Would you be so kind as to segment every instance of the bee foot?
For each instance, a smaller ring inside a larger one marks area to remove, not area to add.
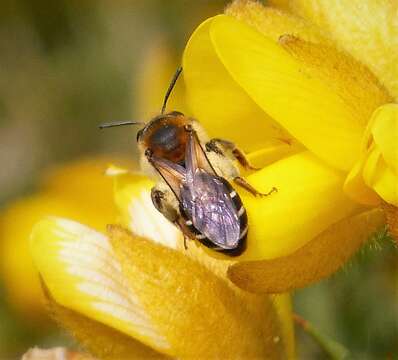
[[[256,196],[265,197],[270,195],[275,192],[278,192],[278,189],[275,187],[274,187],[267,193],[257,193]]]

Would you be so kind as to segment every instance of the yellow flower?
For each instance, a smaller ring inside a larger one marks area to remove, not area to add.
[[[104,176],[104,169],[111,160],[103,158],[81,160],[49,170],[42,178],[39,192],[10,204],[0,216],[0,232],[1,274],[5,285],[6,295],[10,303],[25,316],[30,319],[43,317],[44,313],[43,300],[38,276],[34,268],[29,249],[29,236],[33,225],[45,216],[50,215],[64,216],[84,222],[97,229],[105,229],[106,224],[116,220],[116,209],[112,204],[113,193],[111,180]]]
[[[395,105],[382,106],[392,102],[395,95],[385,78],[398,73],[391,67],[378,74],[379,80],[363,63],[340,49],[353,50],[351,46],[343,46],[364,29],[376,38],[373,28],[365,27],[371,20],[362,18],[353,9],[354,5],[348,5],[342,20],[345,24],[339,24],[340,16],[329,15],[329,3],[321,1],[284,1],[284,9],[304,8],[313,10],[313,19],[318,17],[317,8],[326,9],[320,13],[330,22],[325,32],[323,19],[312,23],[291,12],[272,7],[263,7],[259,2],[239,0],[232,3],[225,14],[208,19],[197,28],[189,40],[184,53],[183,62],[187,101],[195,117],[199,119],[212,136],[229,138],[249,153],[249,157],[266,168],[247,176],[248,181],[262,192],[276,186],[278,193],[266,198],[256,199],[240,191],[248,212],[249,226],[248,249],[228,271],[231,280],[244,289],[256,292],[280,292],[307,285],[336,271],[385,220],[384,212],[378,207],[369,208],[365,196],[379,197],[393,205],[396,198],[396,168],[392,164],[397,153],[393,138],[397,138],[396,123],[387,112],[395,112]],[[371,146],[372,154],[363,155],[365,139],[371,118],[389,117],[377,127],[379,143],[371,129],[375,145]],[[281,146],[292,146],[292,151],[275,157],[267,156]],[[392,43],[393,32],[385,31],[383,41]],[[382,26],[393,27],[393,17],[386,18]],[[355,31],[343,30],[350,20],[354,23]],[[393,61],[387,52],[383,52],[386,63]],[[359,53],[360,43],[356,42],[353,56]],[[338,22],[339,36],[332,32]],[[380,2],[380,7],[387,6],[387,2]],[[373,49],[377,53],[376,43]]]
[[[46,291],[50,309],[57,320],[76,337],[83,346],[100,359],[163,358],[170,356],[181,358],[294,358],[294,337],[289,297],[285,295],[272,297],[247,293],[234,286],[226,277],[228,262],[221,262],[206,255],[200,247],[190,243],[187,252],[183,246],[183,238],[180,232],[155,209],[150,198],[150,192],[153,182],[145,176],[132,173],[124,169],[113,166],[106,173],[114,177],[115,201],[119,211],[118,222],[133,233],[116,226],[109,226],[107,235],[79,223],[58,217],[45,218],[35,226],[31,238],[32,254]],[[175,69],[172,62],[160,47],[155,47],[154,65],[148,61],[149,69],[143,69],[147,77],[158,79],[152,87],[143,87],[141,91],[150,95],[149,102],[154,104],[156,110],[160,107],[165,90]],[[172,96],[181,105],[180,96],[183,92],[178,91]],[[158,76],[164,67],[168,68],[169,76]],[[140,107],[143,113],[149,107],[145,105]],[[109,217],[109,223],[115,222],[114,217]],[[100,209],[92,209],[95,215]]]
[[[386,220],[377,194],[387,202],[391,202],[391,177],[379,179],[380,172],[389,175],[395,147],[385,132],[395,126],[391,119],[376,121],[391,105],[394,93],[385,89],[367,67],[337,47],[332,36],[322,29],[291,13],[274,8],[266,8],[253,1],[235,1],[225,14],[207,20],[198,27],[188,42],[183,59],[186,98],[188,105],[212,136],[224,137],[234,141],[249,153],[249,159],[263,170],[245,174],[249,182],[264,193],[275,185],[279,192],[267,198],[255,198],[239,190],[248,213],[250,227],[247,251],[238,258],[220,261],[217,255],[191,241],[185,251],[181,233],[161,216],[151,203],[150,192],[153,182],[147,177],[113,166],[107,173],[115,178],[115,200],[120,212],[119,222],[123,227],[110,225],[106,234],[76,222],[57,217],[43,219],[33,228],[31,247],[35,263],[42,277],[54,315],[93,355],[106,359],[157,357],[234,358],[263,357],[267,358],[294,357],[291,317],[287,297],[256,294],[261,292],[280,293],[309,284],[336,271]],[[368,170],[371,156],[379,158],[378,166]],[[379,201],[369,206],[368,195]],[[284,9],[292,9],[290,3],[284,2]],[[242,289],[230,282],[228,277]]]
[[[76,222],[59,218],[48,218],[35,225],[32,235],[32,254],[47,289],[51,308],[58,321],[72,333],[90,353],[102,359],[162,358],[168,356],[180,358],[294,358],[292,323],[286,297],[271,298],[265,295],[250,294],[239,289],[227,280],[223,263],[208,257],[193,247],[188,255],[173,248],[173,240],[181,241],[181,234],[172,231],[169,235],[171,224],[161,222],[162,216],[156,215],[146,188],[137,178],[133,189],[141,194],[131,208],[132,216],[141,214],[139,220],[142,231],[154,236],[162,245],[133,234],[116,225],[109,226],[106,235]]]

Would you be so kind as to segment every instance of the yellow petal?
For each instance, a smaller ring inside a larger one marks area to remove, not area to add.
[[[111,168],[113,174],[114,182],[115,201],[120,214],[120,223],[135,234],[175,249],[183,247],[183,237],[180,231],[163,216],[154,206],[152,202],[150,192],[154,182],[147,177],[139,174],[128,172],[124,172],[123,169],[115,170],[115,168]]]
[[[110,227],[111,246],[107,237],[75,222],[61,219],[47,219],[36,225],[32,235],[32,250],[35,262],[54,301],[60,305],[130,336],[159,351],[180,358],[189,357],[206,358],[225,357],[280,358],[285,352],[285,339],[272,303],[267,297],[252,295],[238,290],[200,265],[178,252],[137,237],[133,237],[127,231],[115,226]]]
[[[257,198],[236,186],[247,210],[249,220],[248,245],[246,250],[237,260],[251,260],[270,259],[290,254],[316,237],[331,225],[349,216],[358,211],[359,207],[345,195],[342,189],[344,178],[339,172],[325,165],[307,151],[280,160],[251,175],[247,179],[258,191],[267,192],[274,186],[279,191],[267,197]]]
[[[196,118],[202,123],[211,137],[222,137],[235,142],[243,149],[248,152],[261,149],[269,139],[292,139],[276,122],[271,119],[248,97],[244,91],[230,76],[218,58],[212,45],[209,30],[214,19],[209,19],[201,24],[190,39],[185,50],[183,59],[184,77],[186,85],[187,101]]]
[[[137,73],[137,83],[134,88],[133,99],[134,106],[133,111],[134,116],[141,121],[148,121],[150,118],[159,114],[162,106],[163,100],[172,78],[175,72],[180,65],[179,60],[172,45],[167,43],[166,39],[162,38],[152,39],[147,45],[148,47],[145,52],[138,69]],[[174,88],[168,102],[166,111],[178,110],[178,111],[189,114],[185,101],[185,88],[183,80],[179,79]]]
[[[285,7],[281,4],[278,4],[278,8],[266,6],[257,1],[251,0],[235,0],[225,9],[225,14],[232,16],[241,21],[253,27],[264,35],[277,41],[280,36],[287,34],[293,35],[299,37],[304,40],[317,43],[320,42],[331,42],[328,38],[322,35],[321,29],[316,26],[310,24],[301,18],[292,14],[279,10]]]
[[[166,359],[166,356],[148,347],[134,339],[120,332],[59,305],[54,302],[53,300],[49,299],[49,309],[54,317],[67,331],[71,333],[78,342],[82,346],[95,356],[102,360],[139,359]]]
[[[34,261],[51,295],[58,304],[79,313],[128,335],[161,352],[170,350],[170,345],[164,336],[160,333],[143,306],[137,294],[131,290],[122,272],[120,263],[116,259],[115,254],[106,236],[76,222],[59,218],[48,218],[40,222],[34,227],[31,238],[31,248]]]
[[[41,182],[42,189],[48,193],[54,194],[61,200],[76,204],[76,207],[93,213],[92,218],[96,212],[99,218],[105,219],[109,222],[115,221],[117,213],[113,200],[112,181],[105,176],[105,170],[109,164],[116,160],[105,157],[99,157],[97,158],[89,158],[80,160],[52,168],[46,171]],[[86,219],[76,219],[99,229],[104,229],[104,224],[98,222],[94,225],[90,222],[86,223]],[[126,160],[118,159],[117,162],[125,165],[129,164]]]
[[[97,360],[91,356],[87,354],[70,350],[66,348],[61,347],[57,347],[46,349],[41,349],[37,347],[30,349],[24,354],[22,356],[21,360],[61,360],[59,359],[66,360]]]
[[[41,291],[29,250],[29,235],[34,224],[42,218],[51,215],[66,217],[85,223],[97,229],[105,229],[106,224],[116,218],[116,208],[113,203],[112,181],[103,175],[110,158],[101,158],[82,159],[60,166],[46,170],[40,182],[41,191],[35,195],[21,199],[8,205],[0,215],[0,252],[2,256],[0,267],[1,275],[4,280],[6,295],[11,305],[30,319],[43,320],[44,310],[42,303]]]
[[[161,332],[165,335],[172,350],[168,353],[178,358],[197,358],[201,359],[222,358],[278,358],[282,356],[285,340],[276,320],[276,315],[268,298],[254,296],[231,288],[227,282],[214,275],[204,267],[186,257],[181,253],[139,238],[134,239],[125,231],[117,227],[110,228],[111,241],[132,291],[138,293],[140,300]],[[279,341],[273,340],[279,337]]]
[[[232,281],[243,289],[254,292],[276,293],[290,291],[294,289],[306,286],[330,275],[339,269],[375,231],[385,224],[385,218],[382,210],[374,209],[342,220],[330,227],[294,253],[287,256],[271,260],[238,263],[230,268],[228,274]]]
[[[302,145],[294,141],[292,143],[288,143],[281,141],[276,142],[278,143],[271,143],[270,145],[266,146],[259,150],[247,154],[247,157],[251,165],[257,168],[262,168],[271,164],[276,161],[304,150]],[[246,171],[243,168],[242,171]]]
[[[377,109],[373,115],[371,131],[375,144],[379,148],[384,160],[393,173],[398,174],[398,146],[397,142],[398,138],[398,104],[388,104]]]
[[[290,8],[295,12],[318,26],[342,47],[372,70],[395,98],[398,99],[398,28],[396,21],[398,14],[398,7],[395,1],[385,0],[372,1],[356,0],[342,0],[338,1],[320,0],[290,0]]]
[[[398,202],[398,147],[396,143],[398,136],[398,105],[394,104],[382,106],[375,111],[368,125],[362,141],[362,152],[361,157],[349,174],[344,185],[345,190],[352,198],[361,203],[371,205],[375,205],[380,203],[380,198],[389,203],[397,206]]]
[[[375,108],[389,100],[387,95],[378,85],[376,80],[367,69],[348,56],[338,52],[334,48],[324,45],[309,43],[291,36],[284,36],[279,44],[239,21],[227,16],[221,15],[207,21],[209,28],[207,38],[197,29],[189,43],[202,42],[201,49],[188,45],[185,54],[187,70],[191,65],[202,76],[207,73],[209,78],[213,78],[207,63],[206,67],[199,62],[189,59],[202,49],[214,48],[221,62],[230,75],[260,107],[309,149],[330,164],[340,169],[349,170],[359,155],[361,137],[366,124]],[[218,86],[224,88],[223,79],[218,79]]]
[[[42,193],[22,199],[8,206],[1,215],[0,222],[0,252],[3,258],[0,265],[1,273],[5,286],[7,297],[11,305],[18,309],[24,316],[28,316],[30,319],[44,317],[43,301],[37,275],[33,265],[29,248],[29,236],[34,224],[44,217],[52,215],[65,217],[84,222],[96,228],[105,228],[107,220],[106,216],[109,212],[95,212],[95,204],[84,204],[76,203],[77,199],[72,197],[68,199],[57,193]],[[84,203],[87,196],[80,196],[80,202]]]
[[[344,186],[344,190],[352,199],[361,204],[372,206],[376,206],[379,205],[381,200],[379,196],[375,193],[373,189],[369,188],[366,184],[363,177],[363,169],[366,163],[367,158],[369,154],[373,149],[373,146],[370,150],[362,154],[360,159],[354,166],[348,175],[345,181]]]

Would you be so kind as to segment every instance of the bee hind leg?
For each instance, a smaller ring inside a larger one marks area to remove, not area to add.
[[[181,216],[175,221],[175,225],[179,228],[182,233],[184,241],[184,249],[187,250],[188,248],[187,244],[187,240],[190,240],[194,238],[194,237],[188,226],[186,224],[186,219],[185,219]]]
[[[271,195],[273,193],[278,191],[277,188],[273,187],[268,193],[262,193],[257,190],[251,185],[243,178],[238,176],[239,177],[235,177],[233,180],[236,184],[243,188],[255,196],[258,196],[263,197]]]
[[[242,167],[248,170],[259,170],[259,168],[252,166],[243,151],[240,150],[233,142],[226,140],[218,138],[214,138],[206,143],[206,150],[214,152],[220,155],[224,155],[222,148],[223,148],[231,153],[232,157],[238,161]]]

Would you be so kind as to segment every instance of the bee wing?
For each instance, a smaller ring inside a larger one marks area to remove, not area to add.
[[[181,185],[185,178],[186,172],[183,167],[168,160],[154,156],[150,157],[150,163],[156,170],[168,185],[175,195],[179,201],[181,201],[181,197],[180,193]]]
[[[188,140],[186,148],[185,162],[185,166],[187,174],[192,178],[194,175],[197,169],[202,169],[206,172],[210,174],[216,175],[215,171],[212,166],[207,157],[205,152],[202,147],[198,138],[196,131],[192,129],[190,131]]]
[[[231,190],[226,185],[220,177],[210,174],[202,170],[196,172],[190,186],[183,186],[181,190],[182,201],[184,209],[192,220],[193,226],[217,246],[226,249],[233,249],[237,247],[240,239],[240,224],[239,215],[230,195]]]

